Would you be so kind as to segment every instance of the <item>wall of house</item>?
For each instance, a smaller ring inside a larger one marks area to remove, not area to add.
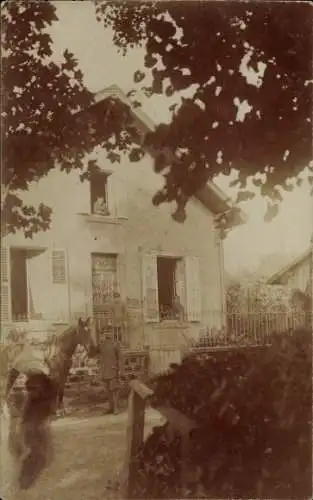
[[[223,320],[222,313],[224,302],[222,271],[222,246],[213,227],[213,218],[198,201],[189,202],[187,209],[187,221],[183,224],[178,224],[171,217],[172,206],[168,204],[155,208],[152,204],[152,196],[162,184],[162,178],[153,172],[151,159],[147,158],[133,165],[125,156],[118,165],[113,165],[105,159],[104,153],[99,149],[88,159],[97,159],[100,165],[112,172],[109,181],[109,203],[113,217],[90,216],[90,195],[88,182],[81,183],[78,173],[65,174],[56,169],[30,189],[23,197],[27,201],[36,204],[42,201],[53,208],[53,218],[50,231],[37,233],[31,240],[25,239],[22,233],[6,236],[5,245],[62,249],[66,252],[67,280],[65,285],[43,282],[43,300],[47,317],[56,315],[57,310],[70,319],[82,314],[92,312],[91,252],[118,253],[118,271],[122,298],[128,299],[130,311],[130,326],[132,333],[132,347],[144,343],[152,345],[181,343],[186,336],[198,336],[199,324],[177,326],[172,323],[149,324],[143,329],[142,324],[143,320],[142,305],[144,300],[142,260],[146,254],[173,255],[180,257],[198,257],[200,276],[201,315],[200,324],[220,327]]]
[[[291,271],[283,278],[284,284],[288,285],[289,287],[296,288],[303,292],[303,293],[307,290],[310,278],[311,268],[310,260],[310,256],[305,259]]]
[[[151,200],[153,192],[147,193],[143,186],[138,188],[136,196],[130,203],[130,212],[131,216],[125,225],[125,231],[127,243],[126,258],[127,263],[125,280],[126,296],[136,299],[141,303],[144,298],[144,291],[142,285],[142,262],[146,254],[154,253],[159,256],[173,255],[179,257],[196,257],[199,261],[200,274],[198,286],[201,303],[201,324],[220,326],[223,295],[221,280],[220,243],[213,229],[213,219],[201,205],[195,202],[188,205],[188,212],[187,219],[184,224],[178,224],[170,217],[173,206],[163,205],[157,208],[152,207]],[[150,323],[145,327],[145,335],[146,343],[151,345],[183,343],[185,335],[189,337],[197,335],[199,331],[199,325],[178,325],[172,322],[163,322],[162,325]],[[140,183],[145,181],[143,172]]]

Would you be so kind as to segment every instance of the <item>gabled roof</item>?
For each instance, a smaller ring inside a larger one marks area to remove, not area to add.
[[[268,278],[267,283],[270,284],[280,284],[281,281],[284,276],[287,275],[292,272],[295,268],[299,266],[306,260],[311,256],[313,251],[311,247],[304,252],[296,258],[292,260],[289,264],[285,266],[275,273]]]
[[[197,192],[195,196],[209,211],[215,215],[225,214],[229,215],[229,226],[234,227],[242,224],[246,222],[246,217],[244,213],[236,207],[234,205],[229,197],[212,181],[208,181],[206,185]],[[129,108],[134,119],[135,124],[141,132],[145,134],[156,129],[157,125],[144,113],[140,107],[135,105],[131,100],[118,86],[114,84],[96,93],[94,97],[94,104],[91,105],[91,108],[96,107],[105,100],[111,97],[118,99],[125,104]]]

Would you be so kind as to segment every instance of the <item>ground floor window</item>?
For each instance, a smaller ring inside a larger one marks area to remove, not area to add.
[[[182,277],[179,277],[180,267],[183,263],[182,259],[171,257],[157,257],[157,272],[158,292],[159,314],[161,319],[181,319],[184,313],[182,301],[182,298],[179,293],[178,287],[181,282]]]
[[[202,311],[201,291],[200,268],[200,259],[196,256],[190,256],[178,257],[166,255],[156,255],[152,253],[143,254],[142,261],[142,281],[144,317],[146,322],[151,323],[155,323],[161,320],[175,320],[193,322],[200,322]]]
[[[15,321],[28,319],[29,305],[28,280],[27,277],[27,252],[22,249],[11,249],[10,254],[10,266],[11,288],[11,303],[12,319]]]
[[[51,260],[49,257],[49,252],[45,249],[14,248],[9,249],[10,300],[12,320],[19,322],[27,321],[30,319],[41,319],[49,314],[50,307],[49,288],[53,283],[53,266],[51,266]]]

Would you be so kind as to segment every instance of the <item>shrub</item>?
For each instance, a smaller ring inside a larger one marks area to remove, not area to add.
[[[190,462],[195,473],[186,492],[180,492],[180,437],[168,431],[169,425],[156,429],[144,444],[138,456],[139,469],[134,496],[138,498],[173,498],[177,497],[204,498],[310,498],[312,491],[311,474],[312,468],[312,386],[312,335],[310,331],[301,330],[289,335],[274,337],[271,347],[244,348],[204,355],[190,355],[179,365],[175,365],[169,373],[155,378],[151,383],[154,390],[153,405],[171,405],[197,422],[197,428],[189,435],[192,442]]]

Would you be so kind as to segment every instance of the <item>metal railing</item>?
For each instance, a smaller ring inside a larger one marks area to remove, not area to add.
[[[272,334],[277,334],[301,328],[309,328],[312,324],[312,311],[275,311],[274,312],[230,313],[227,314],[227,330],[229,340],[234,341],[242,338],[246,342],[264,343],[268,341]]]
[[[221,342],[229,342],[243,337],[247,339],[261,340],[268,337],[273,332],[277,333],[301,327],[310,327],[312,323],[312,311],[296,310],[281,310],[248,312],[242,311],[229,311],[224,312],[216,310],[202,311],[199,321],[188,321],[183,311],[163,310],[159,320],[153,323],[157,326],[164,327],[163,323],[169,320],[175,327],[179,328],[181,324],[188,327],[191,323],[197,326],[199,334],[197,340],[202,339],[212,343]],[[116,321],[110,311],[102,311],[95,314],[93,318],[97,332],[112,331],[126,346],[129,340],[127,337],[130,330],[136,328],[144,331],[146,324],[139,306],[137,309],[128,308],[125,320]],[[69,320],[63,316],[52,318],[32,318],[25,316],[14,317],[10,324],[2,325],[2,329],[9,331],[25,332],[29,335],[40,335],[41,329],[43,337],[57,325],[61,323],[67,324]]]

